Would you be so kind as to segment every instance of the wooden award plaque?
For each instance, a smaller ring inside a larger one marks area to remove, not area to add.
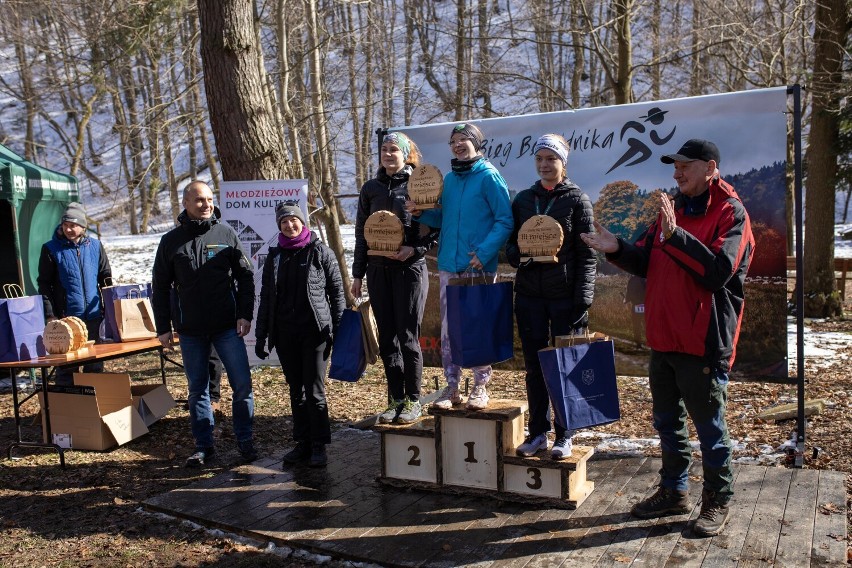
[[[439,207],[438,201],[441,196],[443,185],[443,176],[438,168],[430,164],[422,164],[415,169],[410,176],[408,182],[408,193],[410,198],[417,206],[419,210],[433,209]]]
[[[43,339],[46,351],[50,354],[65,354],[72,350],[74,339],[74,331],[67,321],[59,320],[54,320],[47,323],[44,330]]]
[[[533,262],[552,263],[558,262],[556,255],[561,247],[563,240],[563,231],[561,225],[553,218],[546,215],[535,215],[523,223],[518,233],[518,245],[521,255],[521,262],[528,262],[531,258]]]
[[[365,222],[364,231],[364,236],[368,246],[368,255],[393,256],[399,251],[404,239],[404,228],[402,223],[393,212],[382,210],[371,214]]]
[[[69,317],[62,318],[72,329],[74,336],[71,350],[75,351],[81,348],[87,340],[88,332],[86,324],[79,318],[72,316],[67,316]]]

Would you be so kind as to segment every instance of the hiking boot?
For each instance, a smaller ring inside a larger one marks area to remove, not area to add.
[[[486,408],[489,401],[489,397],[485,385],[474,385],[466,405],[468,410],[480,410]]]
[[[253,443],[253,439],[249,439],[244,441],[238,442],[238,447],[240,454],[242,463],[250,463],[258,459],[258,453]]]
[[[403,404],[402,410],[397,418],[397,422],[404,424],[410,424],[415,422],[422,416],[422,407],[419,401],[417,401],[406,399]]]
[[[215,451],[211,446],[210,448],[206,448],[198,449],[186,460],[185,465],[186,468],[198,468],[203,466],[213,458]]]
[[[632,515],[639,518],[645,519],[669,515],[674,515],[688,513],[692,507],[688,500],[688,495],[686,491],[680,491],[660,486],[654,494],[646,499],[636,504],[631,510]]]
[[[308,461],[311,455],[311,447],[309,443],[305,442],[297,442],[296,446],[288,452],[282,457],[282,463],[291,465],[303,462]]]
[[[328,461],[325,444],[321,443],[313,443],[311,446],[311,452],[309,460],[309,467],[325,467]]]
[[[705,490],[702,494],[701,511],[697,519],[693,528],[695,534],[699,536],[706,537],[716,536],[723,530],[729,515],[729,507],[727,503],[721,503],[716,496],[716,494]]]
[[[384,424],[388,424],[396,421],[403,409],[404,401],[400,400],[390,400],[387,407],[379,416],[378,421]]]
[[[437,408],[449,409],[462,403],[462,399],[457,386],[447,385],[440,395],[431,405]]]
[[[536,436],[527,436],[525,440],[516,450],[517,455],[527,457],[534,456],[540,449],[547,449],[548,445],[548,441],[545,432]]]
[[[573,448],[571,438],[563,436],[556,440],[551,448],[551,458],[554,460],[560,460],[571,456]]]

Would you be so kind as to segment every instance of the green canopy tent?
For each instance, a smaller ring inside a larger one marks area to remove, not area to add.
[[[77,179],[73,176],[60,173],[33,164],[0,144],[0,284],[15,283],[21,285],[27,295],[35,294],[37,290],[38,263],[41,246],[51,238],[68,203],[80,200]]]

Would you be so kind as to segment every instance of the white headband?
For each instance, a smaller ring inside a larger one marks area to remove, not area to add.
[[[554,135],[549,134],[545,134],[538,139],[535,144],[533,150],[534,156],[541,149],[547,149],[555,153],[559,157],[563,164],[563,167],[567,167],[567,161],[569,150],[567,145]]]

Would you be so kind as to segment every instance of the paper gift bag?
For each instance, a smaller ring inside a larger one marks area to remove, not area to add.
[[[379,351],[378,336],[377,325],[373,313],[369,299],[365,299],[358,304],[357,308],[361,315],[362,331],[362,336],[367,364],[374,364],[378,361]]]
[[[513,358],[513,319],[512,312],[513,284],[509,282],[499,282],[494,284],[448,285],[446,289],[446,310],[448,333],[452,354],[452,363],[464,367],[486,366]]]
[[[104,327],[103,340],[116,342],[121,341],[118,331],[118,325],[115,308],[115,301],[132,297],[136,297],[141,298],[145,297],[150,298],[150,284],[121,284],[102,287],[101,291],[104,307]]]
[[[143,340],[157,337],[152,308],[149,298],[135,298],[118,299],[113,302],[119,338],[121,342]]]
[[[579,429],[609,423],[620,419],[620,414],[615,370],[614,345],[611,341],[595,341],[570,347],[547,348],[540,350],[538,354],[547,389],[557,420],[568,429]]]
[[[0,362],[20,361],[33,359],[46,355],[43,337],[45,325],[43,300],[42,296],[24,296],[20,286],[6,284],[3,289],[7,298],[0,299]]]
[[[361,313],[355,309],[345,309],[336,336],[334,337],[329,374],[329,378],[350,382],[356,382],[364,373],[367,365],[362,333]]]

